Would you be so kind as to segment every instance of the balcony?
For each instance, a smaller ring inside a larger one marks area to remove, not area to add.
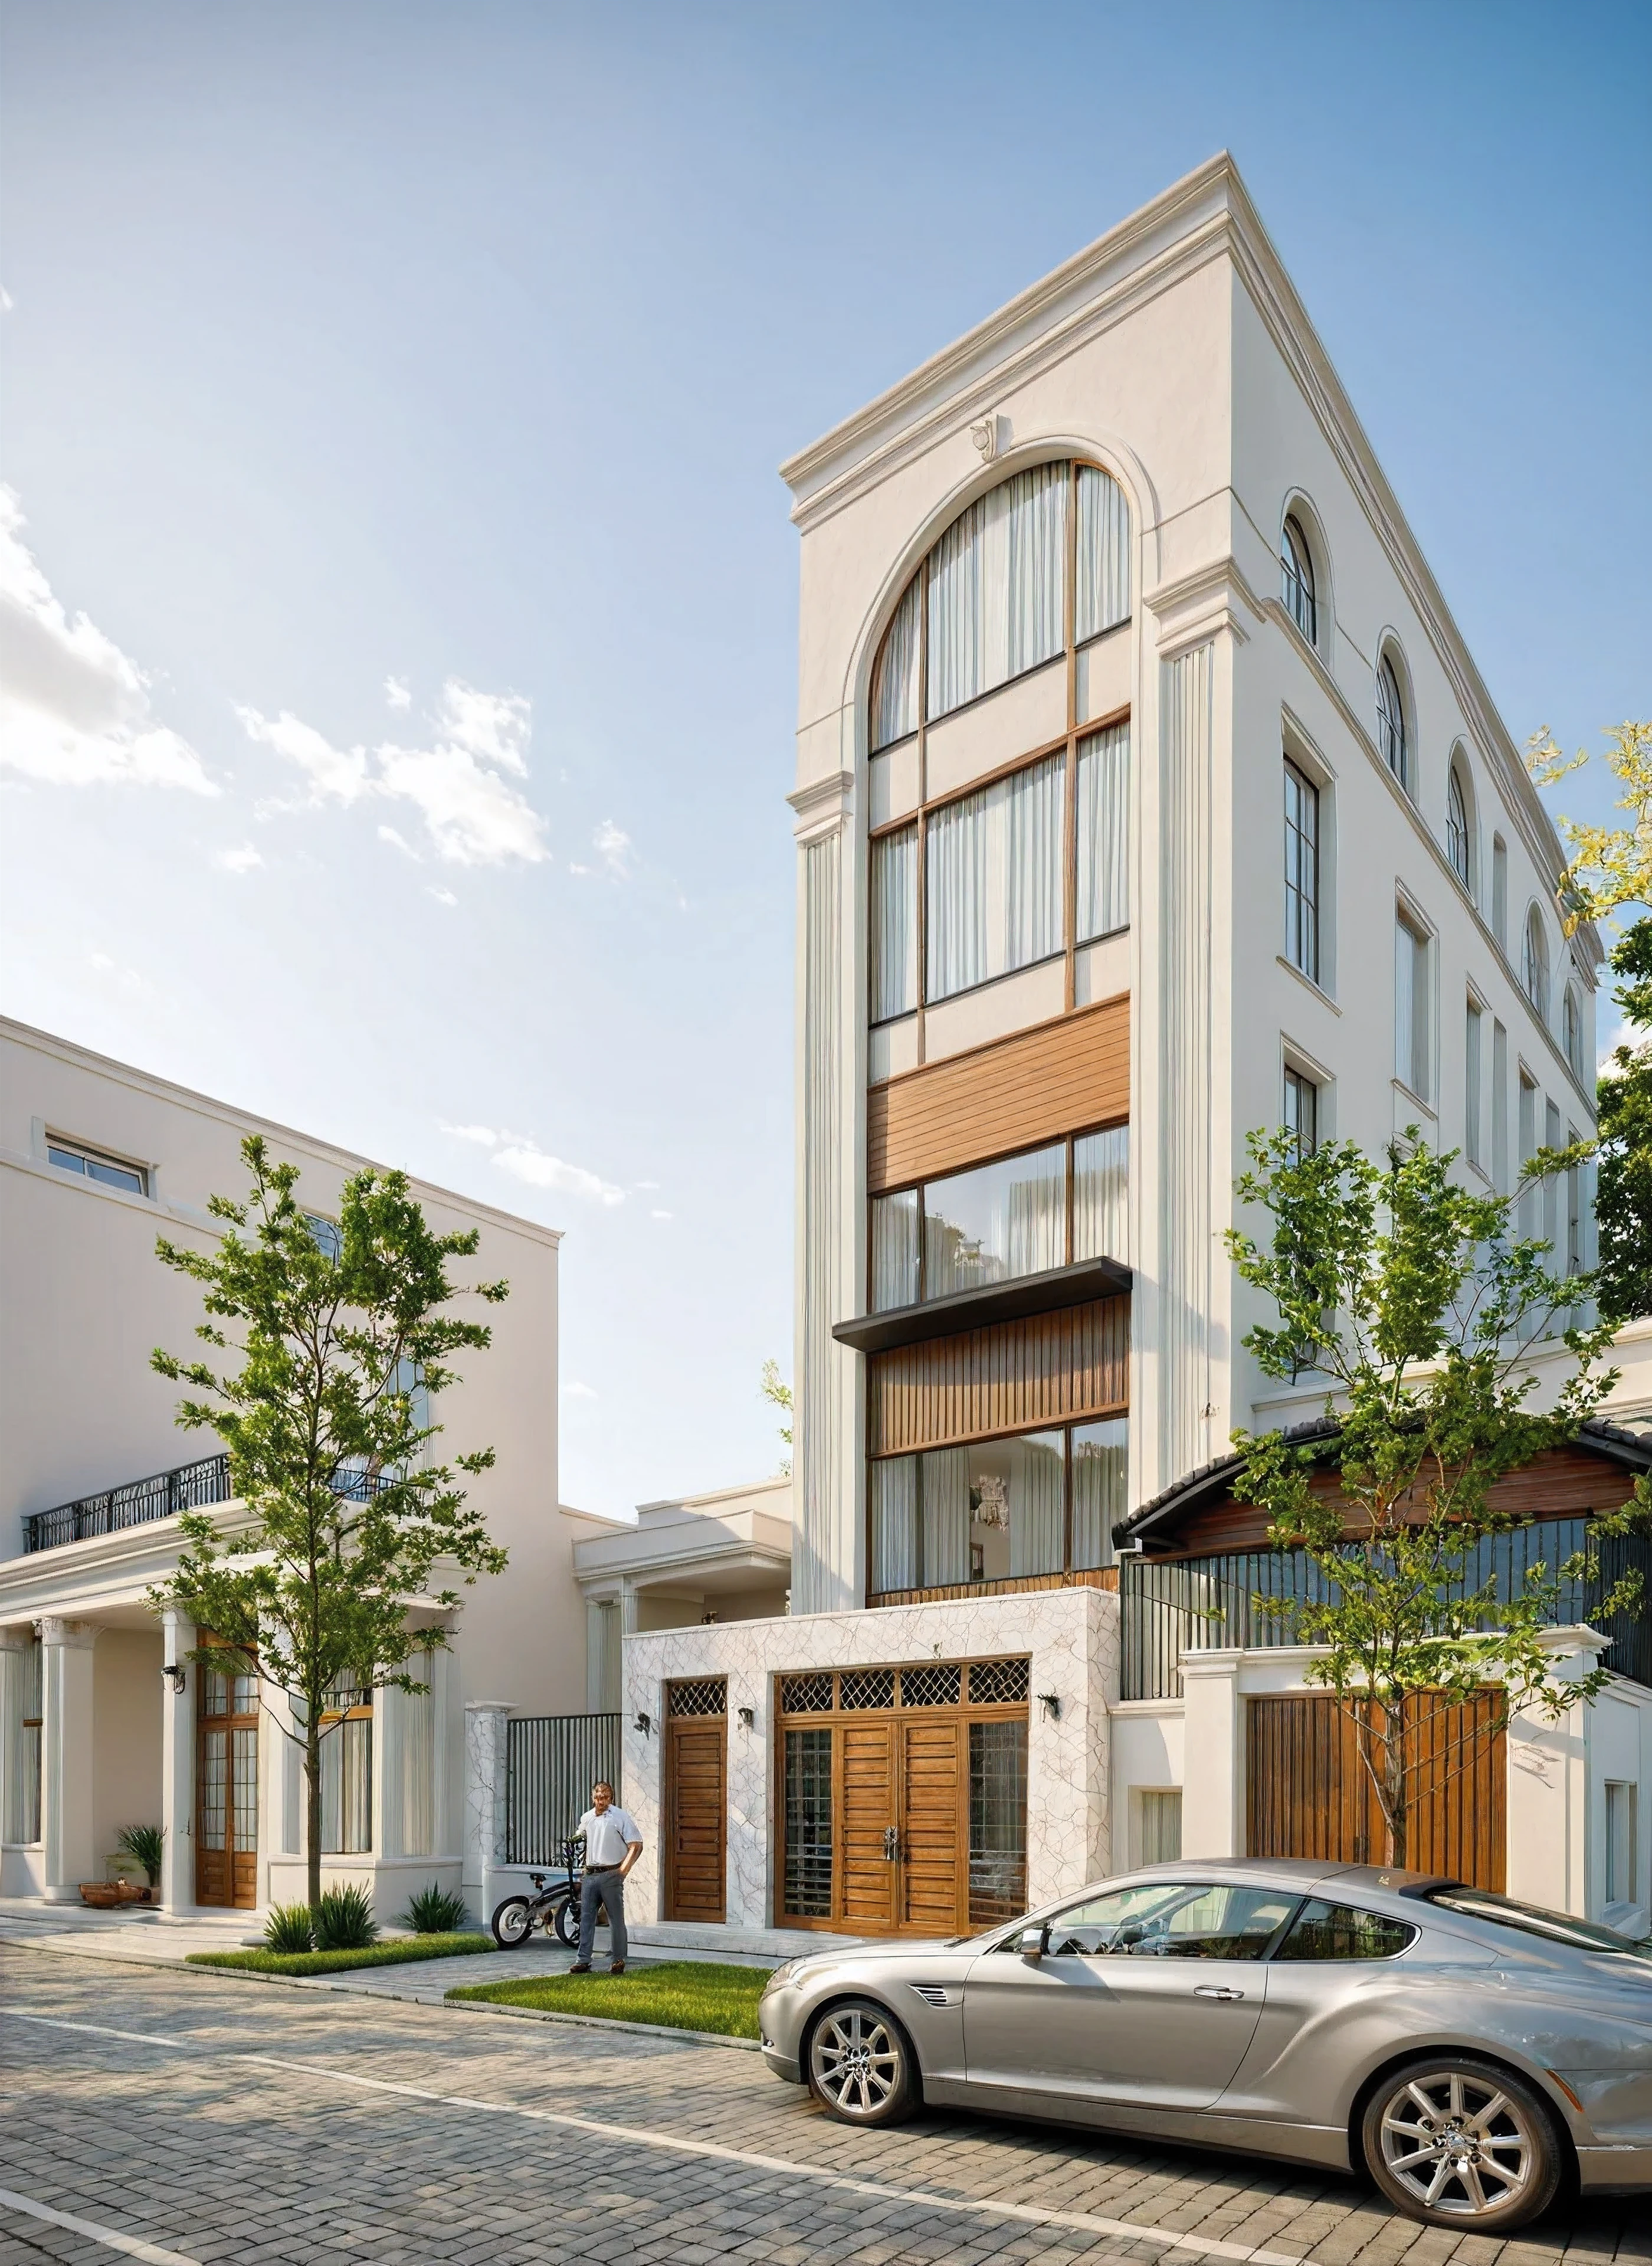
[[[23,1517],[24,1550],[26,1554],[156,1522],[185,1511],[234,1501],[228,1454],[222,1453]],[[333,1473],[333,1493],[355,1501],[366,1500],[389,1483],[389,1476],[347,1466]]]

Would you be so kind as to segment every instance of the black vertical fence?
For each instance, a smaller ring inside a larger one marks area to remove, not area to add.
[[[621,1717],[618,1712],[574,1715],[511,1718],[507,1724],[507,1785],[505,1862],[552,1865],[560,1863],[563,1845],[588,1806],[591,1785],[599,1778],[608,1780],[620,1795]]]

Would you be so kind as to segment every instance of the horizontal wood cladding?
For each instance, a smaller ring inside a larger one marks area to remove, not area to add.
[[[1624,1466],[1581,1446],[1568,1446],[1548,1451],[1532,1464],[1498,1480],[1491,1489],[1490,1501],[1498,1510],[1521,1518],[1553,1519],[1603,1513],[1619,1509],[1632,1495],[1637,1474]],[[1260,1506],[1224,1496],[1194,1511],[1169,1534],[1150,1536],[1146,1546],[1152,1555],[1194,1556],[1267,1546],[1269,1520]],[[1334,1473],[1315,1473],[1311,1484],[1316,1496],[1334,1501],[1338,1492]],[[1355,1520],[1346,1528],[1350,1539],[1364,1531],[1363,1523]],[[1418,1505],[1417,1517],[1425,1516],[1425,1506]]]
[[[954,1600],[1086,1586],[1115,1592],[1118,1588],[1117,1567],[1111,1567],[963,1583],[948,1584],[869,1594],[867,1606],[879,1607]]]
[[[1123,1411],[1128,1400],[1129,1299],[1115,1297],[888,1351],[869,1359],[870,1448],[874,1454],[904,1452]]]
[[[1035,1028],[903,1075],[869,1091],[867,1103],[867,1185],[876,1194],[1128,1115],[1129,1105],[1129,1026],[1128,995],[1071,1014]]]

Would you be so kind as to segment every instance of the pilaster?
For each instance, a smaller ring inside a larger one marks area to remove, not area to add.
[[[94,1733],[94,1648],[99,1631],[95,1624],[48,1615],[40,1622],[43,1653],[42,1770],[41,1802],[45,1895],[48,1901],[77,1901],[79,1882],[93,1878],[92,1765]]]
[[[465,1754],[464,1886],[484,1920],[487,1917],[490,1875],[505,1857],[507,1777],[507,1727],[511,1709],[504,1703],[476,1701],[465,1704]]]
[[[163,1691],[162,1766],[162,1815],[164,1830],[160,1887],[160,1901],[171,1912],[187,1908],[194,1904],[194,1781],[196,1700],[194,1680],[199,1671],[187,1659],[198,1639],[194,1622],[173,1608],[165,1608],[162,1615],[164,1666],[179,1670],[182,1690],[175,1689],[173,1678],[165,1678]]]
[[[1242,1655],[1235,1649],[1183,1656],[1181,1663],[1184,1692],[1184,1776],[1182,1820],[1182,1855],[1187,1858],[1227,1858],[1245,1855],[1243,1701],[1239,1689]]]

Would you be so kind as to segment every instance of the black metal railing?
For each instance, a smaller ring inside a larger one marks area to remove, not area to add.
[[[24,1517],[25,1553],[34,1552],[152,1522],[182,1512],[232,1500],[228,1454],[221,1454]]]
[[[511,1718],[507,1724],[507,1781],[505,1859],[508,1863],[554,1865],[561,1861],[562,1847],[589,1803],[591,1785],[598,1779],[606,1780],[619,1795],[622,1717],[618,1712],[574,1715]]]
[[[1300,1551],[1226,1553],[1188,1560],[1161,1560],[1127,1554],[1120,1560],[1122,1696],[1124,1700],[1175,1698],[1182,1692],[1181,1661],[1189,1655],[1233,1648],[1279,1648],[1301,1643],[1294,1608],[1331,1595],[1331,1579]],[[1612,1641],[1604,1661],[1612,1670],[1652,1687],[1652,1537],[1630,1535],[1602,1538],[1593,1545],[1597,1570],[1591,1578],[1564,1585],[1557,1600],[1554,1626],[1589,1623]],[[1452,1593],[1467,1596],[1495,1575],[1499,1597],[1520,1595],[1528,1568],[1541,1561],[1552,1578],[1561,1566],[1590,1544],[1584,1518],[1548,1521],[1481,1539]],[[1626,1574],[1639,1571],[1645,1592],[1640,1611],[1605,1615],[1602,1603]]]

